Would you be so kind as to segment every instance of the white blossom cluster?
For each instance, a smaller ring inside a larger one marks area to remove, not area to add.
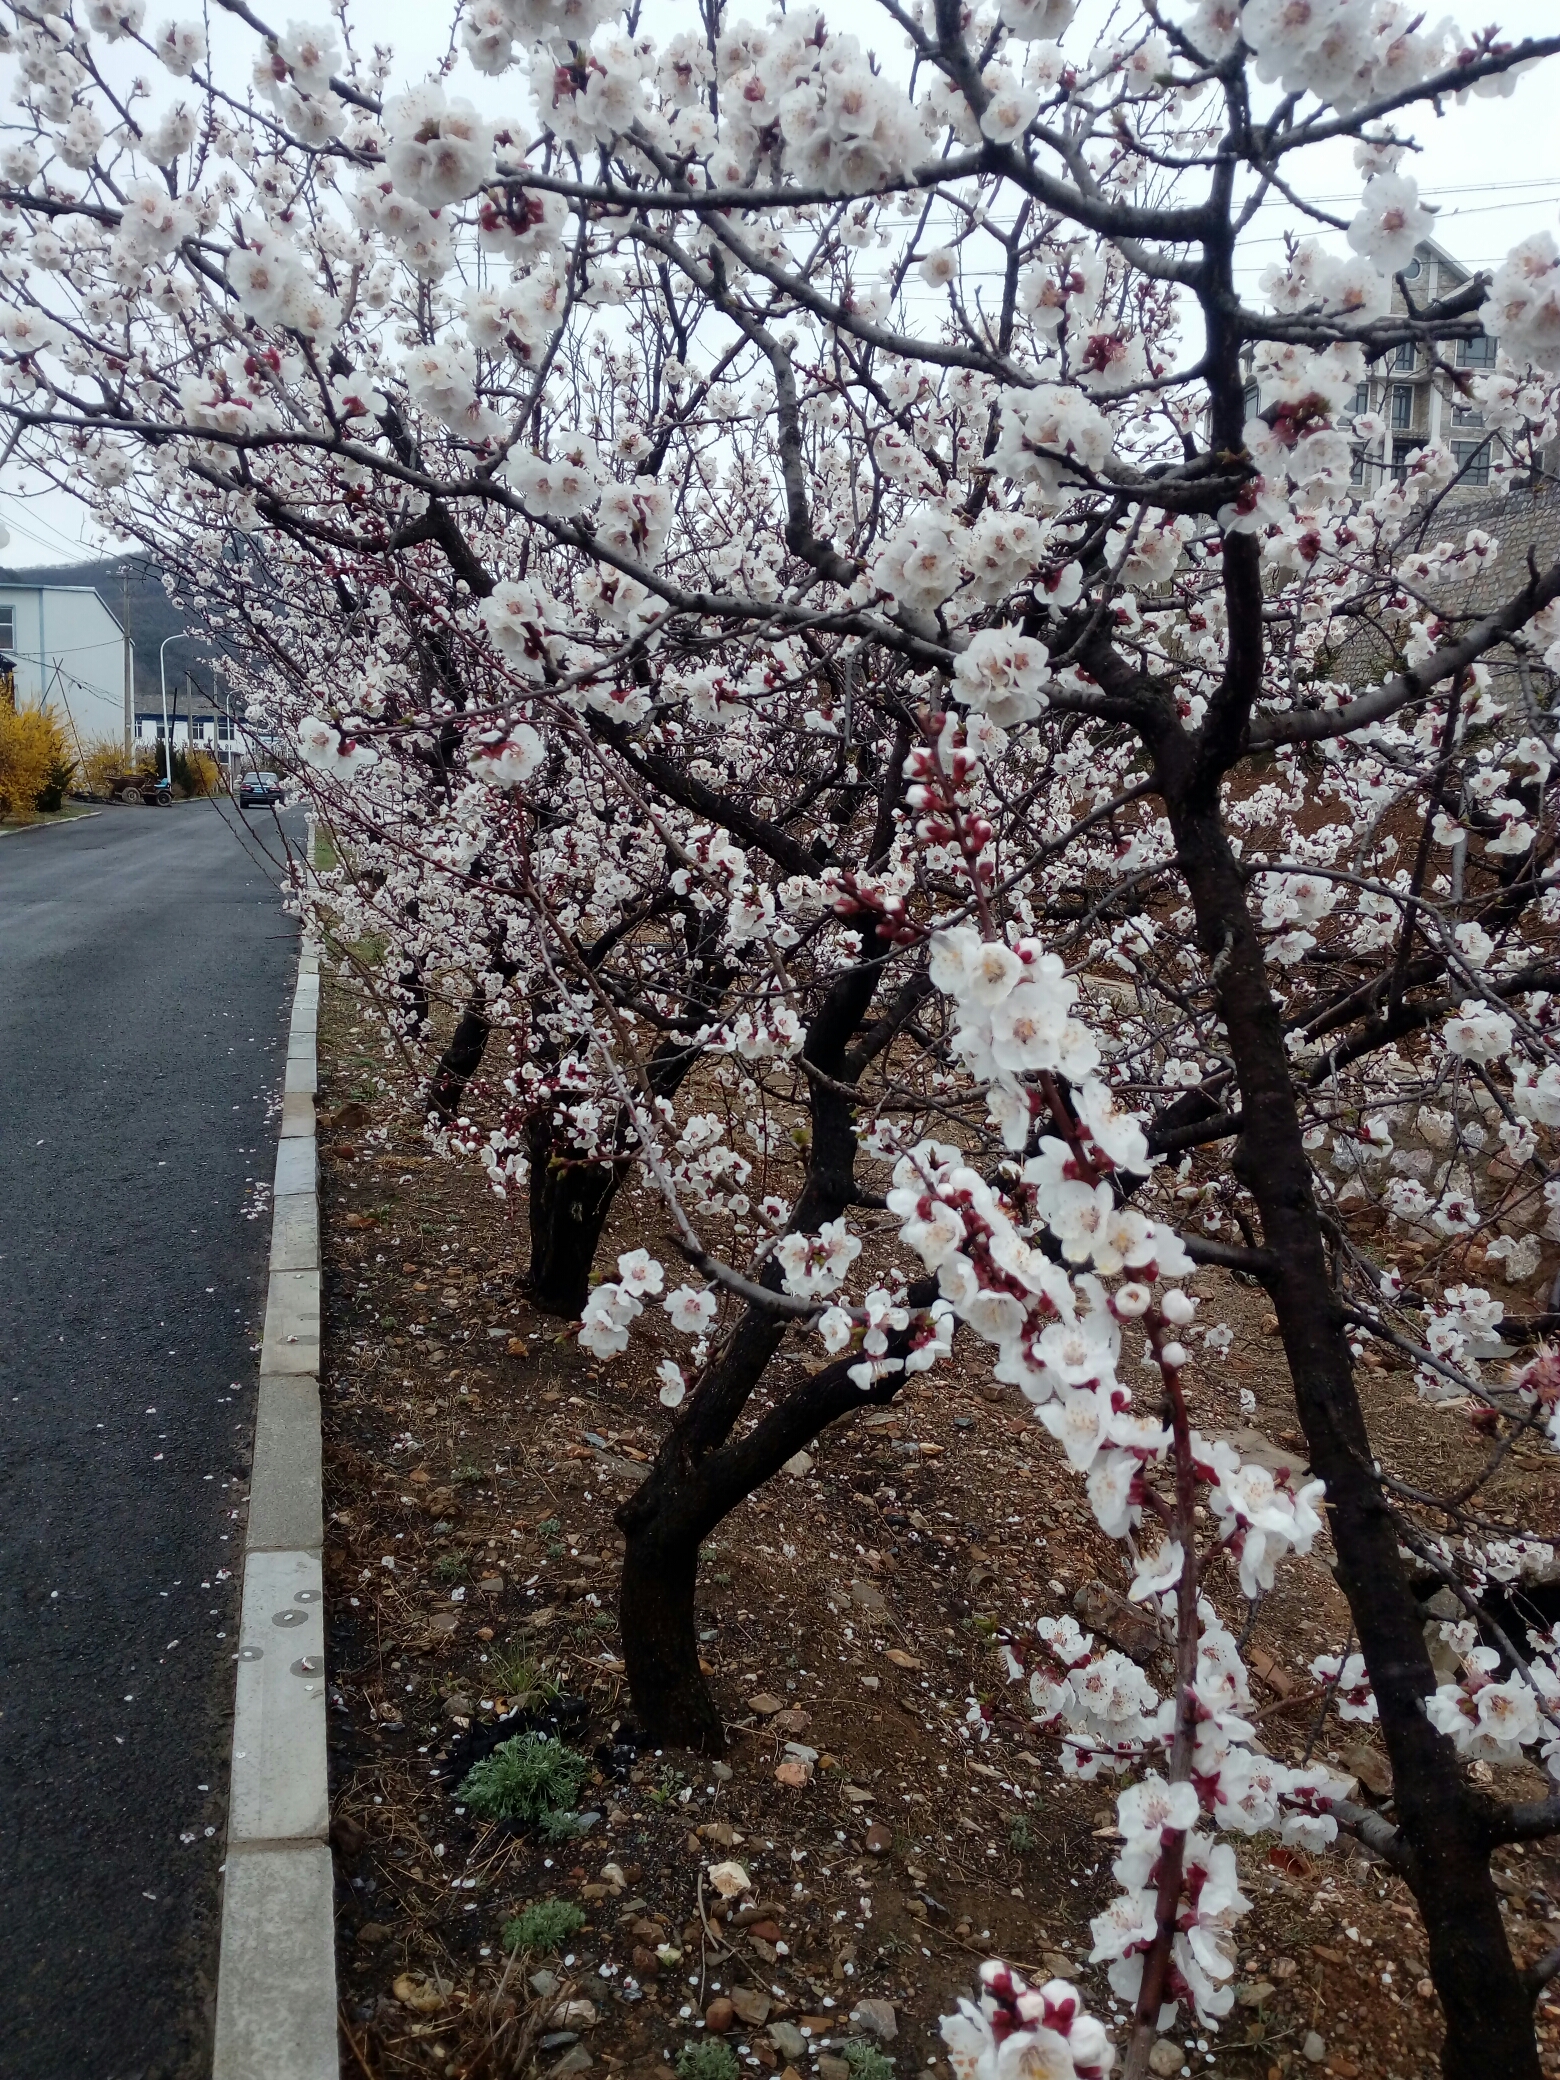
[[[944,31],[920,4],[840,25],[819,8],[630,15],[607,0],[468,0],[451,64],[410,82],[345,4],[327,22],[256,28],[236,77],[196,20],[148,24],[138,0],[12,11],[0,177],[0,409],[20,463],[85,497],[105,535],[144,542],[223,647],[234,685],[340,842],[298,896],[359,962],[383,1083],[422,1109],[431,1147],[538,1209],[584,1174],[663,1205],[692,1273],[676,1290],[650,1246],[617,1252],[583,1304],[581,1343],[606,1361],[655,1325],[688,1341],[653,1371],[668,1410],[695,1394],[721,1322],[765,1293],[866,1393],[945,1363],[959,1324],[1038,1411],[1171,1651],[1194,1644],[1195,1735],[1125,1658],[1064,1630],[1037,1636],[1034,1699],[1074,1770],[1126,1770],[1120,1901],[1098,1937],[1124,1989],[1169,1942],[1171,1997],[1219,2012],[1239,1895],[1226,1834],[1271,1824],[1319,1842],[1335,1787],[1260,1754],[1238,1655],[1200,1581],[1213,1552],[1250,1597],[1318,1535],[1318,1495],[1137,1407],[1124,1378],[1145,1340],[1158,1386],[1229,1335],[1194,1322],[1193,1250],[1251,1246],[1256,1197],[1229,1159],[1245,1119],[1228,978],[1268,994],[1360,1361],[1397,1346],[1427,1392],[1560,1440],[1549,1361],[1498,1382],[1494,1347],[1560,1234],[1560,893],[1552,867],[1560,590],[1511,562],[1560,428],[1560,245],[1529,238],[1451,309],[1393,296],[1435,218],[1414,182],[1411,125],[1465,93],[1509,93],[1523,70],[1492,31],[1465,37],[1402,0],[1172,0],[1080,40],[1070,0],[1001,0]],[[1307,131],[1352,137],[1359,200],[1220,308],[1230,366],[1186,354],[1214,236],[1245,237],[1205,177],[1236,106],[1273,88],[1301,99],[1259,180],[1307,193]],[[1389,467],[1360,389],[1399,347],[1450,361],[1478,322],[1498,343],[1493,364],[1457,368],[1456,412],[1480,415],[1491,497],[1473,505],[1448,432]],[[1111,2051],[1067,1994],[992,1974],[954,2049],[970,2072],[1105,2071]],[[1520,1681],[1457,1621],[1442,1640],[1437,1721],[1474,1760],[1546,1749],[1548,1649]],[[1256,951],[1209,920],[1170,796],[1221,743],[1217,839]],[[1144,1906],[1163,1856],[1183,1859],[1174,1937]],[[1335,1710],[1369,1715],[1366,1673],[1336,1656]],[[1474,1543],[1447,1558],[1460,1583],[1505,1564]],[[1204,1517],[1177,1516],[1171,1470],[1186,1471]]]

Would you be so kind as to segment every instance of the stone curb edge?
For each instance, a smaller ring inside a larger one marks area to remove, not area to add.
[[[85,812],[79,816],[61,818],[58,822],[23,825],[0,831],[0,838],[8,838],[28,834],[34,831],[68,826],[81,821],[90,820],[105,813],[103,809],[93,809]]]
[[[338,2080],[339,2064],[327,1763],[320,1402],[321,1264],[315,1112],[319,978],[319,946],[304,938],[288,1042],[244,1561],[212,2080]]]

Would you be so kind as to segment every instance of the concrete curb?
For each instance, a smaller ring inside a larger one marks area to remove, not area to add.
[[[339,2065],[327,1761],[320,1400],[321,1265],[314,1108],[319,977],[319,948],[306,938],[301,951],[288,1048],[245,1555],[220,1953],[213,2080],[337,2080]]]
[[[59,818],[56,822],[22,825],[0,831],[0,838],[6,838],[29,834],[35,831],[69,826],[81,821],[90,820],[105,813],[102,809],[94,809],[77,816]]]

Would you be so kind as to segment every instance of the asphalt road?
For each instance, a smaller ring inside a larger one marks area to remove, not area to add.
[[[276,819],[203,803],[107,811],[91,819],[0,838],[0,1988],[0,2071],[16,2080],[178,2080],[209,2073],[242,1523],[233,1517],[247,1472],[269,1233],[268,1202],[298,929],[279,907]],[[301,816],[287,815],[288,837],[301,841]]]

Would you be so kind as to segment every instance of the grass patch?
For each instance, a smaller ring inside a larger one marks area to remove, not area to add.
[[[851,2069],[852,2080],[894,2080],[894,2060],[865,2039],[850,2039],[843,2045],[843,2054]]]
[[[709,2039],[698,2043],[686,2043],[677,2054],[674,2067],[679,2080],[738,2080],[739,2066],[735,2052],[725,2042]]]
[[[506,1949],[541,1955],[557,1950],[584,1926],[586,1917],[580,1908],[570,1902],[554,1899],[534,1902],[504,1926],[502,1940]]]
[[[491,1648],[488,1657],[489,1680],[498,1695],[523,1708],[550,1705],[561,1693],[561,1686],[540,1661],[512,1646]]]
[[[460,1800],[478,1817],[491,1820],[540,1821],[547,1814],[572,1810],[591,1768],[587,1758],[559,1742],[533,1732],[515,1736],[500,1744],[468,1773],[459,1791]]]

